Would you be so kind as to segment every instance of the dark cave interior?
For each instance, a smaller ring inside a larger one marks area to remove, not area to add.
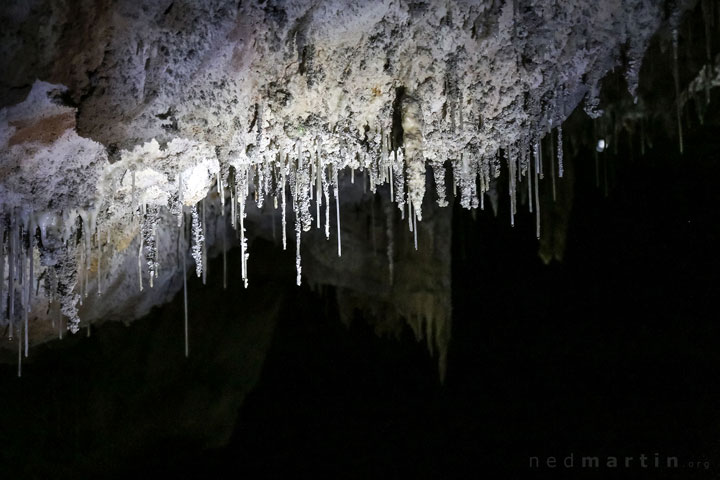
[[[76,335],[35,347],[18,380],[13,362],[0,362],[0,470],[4,478],[462,478],[486,475],[492,478],[714,478],[720,465],[720,337],[716,302],[720,295],[720,188],[720,95],[716,87],[700,124],[696,104],[689,102],[684,112],[684,154],[679,156],[673,121],[673,82],[666,49],[656,41],[649,47],[641,74],[640,95],[646,103],[653,142],[641,153],[637,135],[588,118],[579,106],[564,125],[575,146],[566,152],[573,180],[565,187],[572,195],[563,260],[542,262],[534,217],[523,203],[511,227],[506,181],[498,181],[499,209],[467,211],[452,196],[452,333],[444,382],[439,379],[437,360],[407,326],[397,335],[378,336],[361,310],[344,326],[334,287],[295,286],[295,253],[263,238],[251,238],[250,289],[233,276],[223,291],[222,258],[211,260],[206,286],[192,274],[188,283],[190,303],[190,358],[183,357],[183,293],[128,325],[110,321]],[[681,31],[681,84],[688,83],[702,66],[705,46],[699,15],[689,15]],[[572,456],[634,457],[630,469],[542,467],[548,457]],[[630,99],[621,73],[613,72],[603,82],[603,100],[620,124]],[[679,457],[680,468],[642,468],[639,455],[658,455]],[[226,256],[230,273],[241,270],[241,251],[235,247]],[[596,153],[595,141],[612,137],[612,148]],[[548,182],[541,185],[544,206],[552,204]],[[543,224],[554,221],[551,207],[543,213]],[[534,455],[542,459],[539,469],[528,465]],[[718,52],[719,34],[711,45]]]

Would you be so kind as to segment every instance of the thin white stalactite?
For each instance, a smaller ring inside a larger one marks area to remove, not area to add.
[[[151,236],[152,238],[152,248],[150,254],[153,259],[151,263],[152,267],[151,270],[149,267],[149,282],[150,288],[154,288],[154,279],[158,277],[157,264],[157,223],[154,219]]]
[[[556,190],[555,167],[555,157],[553,137],[552,138],[552,131],[550,134],[549,148],[550,146],[550,155],[549,155],[551,171],[551,180],[552,196],[553,202],[556,202]]]
[[[412,202],[410,199],[407,203],[408,216],[407,214],[408,226],[409,232],[413,232],[413,215]]]
[[[183,284],[183,294],[184,316],[184,352],[186,359],[189,355],[188,321],[188,304],[187,281],[186,258],[186,253],[184,249],[181,250],[179,246],[184,245],[180,238],[184,239],[186,230],[184,223],[185,217],[184,209],[181,204],[181,222],[178,234],[178,256],[180,256],[182,262]]]
[[[287,250],[287,228],[286,205],[286,176],[285,167],[283,164],[282,169],[282,178],[281,193],[282,201],[281,199],[282,211],[282,227],[283,233],[282,237],[283,245],[283,250]]]
[[[224,189],[222,181],[222,177],[220,171],[218,171],[217,176],[217,192],[220,199],[221,207],[221,216],[225,216],[225,211],[224,207],[225,203],[224,193]]]
[[[680,101],[680,88],[679,81],[678,58],[678,31],[676,27],[672,31],[673,70],[673,74],[675,90],[676,117],[678,133],[679,151],[682,156],[684,150],[682,124],[681,114],[682,116],[682,109]]]
[[[418,243],[417,222],[417,214],[418,213],[414,212],[413,219],[413,227],[414,241],[414,245],[416,252],[418,249]]]
[[[539,175],[536,171],[535,176],[535,202],[536,224],[536,235],[539,240],[540,237],[540,218],[541,220],[539,197]],[[536,161],[540,159],[538,158]]]
[[[484,172],[484,168],[481,168],[479,172],[480,182],[480,209],[484,211],[484,201],[486,189],[486,180]]]
[[[31,212],[30,220],[29,237],[29,264],[28,287],[28,294],[26,302],[28,312],[30,312],[33,296],[33,287],[35,275],[34,266],[35,235],[36,229],[34,221],[34,216]]]
[[[316,176],[315,167],[315,162],[311,161],[310,164],[310,171],[309,175],[308,186],[309,200],[312,201],[314,193],[313,187],[315,183],[315,174]],[[309,158],[312,159],[312,152],[309,152]]]
[[[88,249],[84,246],[87,242],[87,235],[83,230],[83,246],[78,248],[82,248],[81,257],[82,258],[81,265],[82,273],[80,291],[81,289],[80,301],[80,305],[82,305],[85,297],[87,299],[87,293],[89,272],[88,263],[89,265],[88,254],[87,256]]]
[[[321,228],[321,207],[322,199],[321,201],[322,193],[322,171],[319,156],[316,151],[315,173],[316,193],[315,197],[316,201],[316,219],[317,229]]]
[[[298,164],[291,172],[291,190],[293,198],[292,204],[295,215],[296,252],[296,285],[300,287],[301,283],[302,264],[301,261],[301,245],[302,221],[299,203],[299,199],[301,195],[300,191],[302,187],[299,180],[300,180],[302,165],[302,156],[301,145],[298,149]]]
[[[533,213],[533,198],[532,185],[531,172],[531,168],[528,168],[526,172],[526,177],[528,189],[528,205],[529,213]]]
[[[341,240],[341,226],[339,200],[339,187],[337,167],[333,168],[333,177],[334,191],[336,207],[337,235],[337,247],[338,257],[341,257],[342,253]]]
[[[25,358],[27,358],[30,353],[30,339],[28,314],[30,307],[30,299],[29,276],[25,274],[25,260],[28,256],[26,251],[23,251],[22,261],[23,279],[23,300],[24,304],[22,309],[23,315],[23,320],[25,332],[24,336],[25,340]],[[29,267],[30,262],[28,262],[28,271]]]
[[[398,168],[397,172],[393,171],[393,183],[397,182],[394,188],[395,192],[395,201],[401,213],[401,220],[405,220],[405,178],[404,178],[402,165],[404,165],[404,160],[403,151],[398,149],[393,152],[395,162],[398,163]]]
[[[230,203],[231,213],[230,218],[232,230],[236,230],[236,209],[235,200],[236,196],[234,191],[236,187],[232,184],[229,189],[230,195]],[[277,199],[276,202],[277,205]]]
[[[18,239],[19,245],[18,272],[18,286],[20,290],[20,313],[24,313],[26,305],[25,303],[26,297],[26,288],[25,267],[26,253],[23,240],[24,229],[24,225],[21,225],[21,229],[19,231],[19,235]]]
[[[18,337],[18,373],[17,371],[18,378],[22,378],[22,346],[21,342],[22,340],[22,336],[19,332]]]
[[[239,220],[239,227],[237,233],[241,246],[241,277],[243,281],[244,288],[248,287],[247,262],[248,255],[247,250],[247,240],[245,230],[245,208],[247,199],[249,194],[250,166],[246,164],[241,166],[236,172],[235,183],[236,192],[235,199],[237,203]]]
[[[514,181],[515,177],[514,166],[514,162],[511,150],[509,149],[507,150],[508,160],[507,162],[508,166],[508,187],[510,208],[509,209],[511,226],[515,227],[514,226],[514,194],[515,196],[514,187]]]
[[[540,179],[544,179],[543,167],[542,144],[542,137],[538,140],[537,145],[537,166],[536,166],[539,178]]]
[[[390,188],[390,196],[391,202],[393,201],[394,197],[394,192],[393,167],[391,163],[388,167],[388,172]],[[393,152],[393,155],[395,155],[395,152]]]
[[[299,218],[296,215],[296,224],[295,228],[296,232],[296,285],[299,286],[301,285],[301,275],[302,271],[301,256],[301,231],[302,231]]]
[[[23,311],[24,334],[24,356],[27,358],[29,355],[29,332],[28,334],[29,327],[28,316],[28,312],[26,308],[24,308]]]
[[[329,208],[330,200],[330,195],[329,174],[328,169],[331,167],[326,167],[326,169],[323,173],[323,194],[325,202],[325,232],[326,240],[329,240],[330,236],[330,212]]]
[[[178,229],[182,224],[183,218],[183,192],[182,173],[178,173],[178,220],[177,218],[178,223]]]
[[[0,229],[0,318],[5,318],[6,309],[5,308],[5,297],[4,293],[5,287],[5,261],[6,257],[5,252],[5,228]]]
[[[203,263],[202,272],[202,281],[203,285],[206,285],[207,273],[208,266],[207,245],[207,241],[203,241],[202,246],[202,265]],[[207,236],[206,211],[206,200],[204,197],[201,202],[202,204],[202,230]]]
[[[8,303],[9,319],[11,328],[15,320],[14,310],[15,296],[15,275],[17,239],[16,236],[17,220],[14,215],[11,215],[11,222],[9,236],[9,257],[8,255],[9,272],[8,289],[9,299]]]
[[[247,262],[248,254],[246,253],[247,249],[247,240],[245,234],[244,220],[245,216],[245,202],[246,196],[244,195],[239,199],[240,221],[240,231],[241,253],[241,276],[245,289],[248,285],[248,281]]]
[[[102,241],[98,239],[98,246],[97,269],[97,295],[100,296],[102,295],[102,275],[101,271],[102,251]],[[100,229],[96,233],[97,238],[99,239],[101,235],[100,234]]]
[[[138,273],[139,285],[139,289],[142,293],[143,289],[142,266],[143,246],[144,241],[142,235],[140,235],[140,243],[138,251]]]
[[[520,152],[516,145],[512,150],[511,160],[513,169],[512,182],[513,187],[511,204],[512,216],[512,224],[514,227],[514,221],[515,217],[518,213],[518,188],[521,183],[520,168],[521,170],[520,161]]]
[[[26,264],[25,266],[25,261],[28,256],[26,251],[23,250],[22,260],[23,282],[23,300],[24,304],[22,309],[24,326],[24,356],[27,358],[29,354],[29,335],[28,331],[29,323],[28,317],[29,307],[29,291],[31,290],[29,287],[29,278],[25,274]],[[29,270],[29,261],[27,269]]]
[[[559,125],[557,131],[557,152],[558,170],[558,174],[559,178],[563,178],[564,172],[564,168],[563,159],[564,155],[563,146],[563,134],[562,125]]]
[[[135,168],[132,168],[131,173],[131,218],[135,219],[134,218],[136,213],[137,208],[136,199],[136,181]]]
[[[191,252],[196,265],[196,274],[198,278],[202,276],[203,269],[202,252],[203,248],[202,245],[205,240],[203,231],[199,219],[198,207],[196,204],[192,209],[191,213],[192,245]]]

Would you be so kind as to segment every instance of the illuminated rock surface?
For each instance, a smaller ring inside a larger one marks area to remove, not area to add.
[[[194,272],[206,281],[208,259],[238,243],[244,254],[240,269],[222,273],[253,288],[247,265],[253,261],[252,238],[265,237],[296,253],[296,282],[336,286],[348,309],[356,307],[376,318],[378,332],[395,332],[405,320],[436,354],[443,372],[450,333],[450,200],[469,208],[498,208],[498,202],[510,202],[510,222],[522,203],[534,211],[543,260],[562,259],[567,216],[572,204],[572,167],[564,151],[575,152],[577,139],[562,136],[561,126],[579,104],[612,137],[600,103],[600,81],[614,68],[624,72],[630,99],[638,101],[638,74],[653,34],[672,39],[688,1],[668,8],[653,1],[481,2],[267,2],[250,4],[220,1],[35,2],[13,1],[3,7],[0,101],[0,202],[4,221],[2,318],[7,333],[34,345],[89,323],[113,320],[131,321],[173,297],[182,287],[182,271]],[[701,92],[718,82],[708,69],[687,91]],[[546,210],[550,181],[557,204]]]

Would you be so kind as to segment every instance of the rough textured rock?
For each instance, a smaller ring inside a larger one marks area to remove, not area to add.
[[[369,203],[353,180],[362,180],[366,190],[384,197],[376,215],[402,218],[418,235],[419,248],[434,248],[415,257],[432,280],[412,282],[398,262],[391,293],[380,297],[397,311],[377,310],[392,331],[395,317],[403,317],[443,355],[449,338],[449,258],[440,253],[450,234],[446,215],[427,205],[457,196],[465,208],[483,208],[486,198],[497,209],[499,179],[507,182],[515,211],[527,188],[526,202],[535,202],[540,230],[538,202],[539,178],[552,176],[542,168],[557,164],[547,153],[557,146],[558,128],[581,102],[590,117],[600,117],[600,81],[612,68],[623,67],[629,92],[635,97],[642,58],[652,36],[663,24],[676,29],[682,11],[694,2],[679,2],[668,9],[656,1],[466,1],[428,2],[335,0],[330,2],[284,1],[246,2],[174,0],[110,2],[19,0],[3,5],[0,50],[0,169],[0,198],[3,214],[4,292],[14,292],[2,300],[2,324],[19,331],[29,306],[32,343],[44,341],[66,320],[72,332],[84,321],[136,318],[171,297],[182,285],[183,261],[196,260],[200,276],[208,258],[230,246],[234,227],[245,258],[249,235],[283,237],[282,245],[296,249],[298,282],[309,271],[313,283],[329,282],[367,309],[376,308],[379,268],[361,280],[347,275],[361,274],[369,254],[359,246],[364,230],[356,219],[343,226],[336,213]],[[562,237],[550,237],[541,249],[545,259],[562,258]],[[345,245],[341,260],[326,262],[335,245],[319,239],[324,224],[325,236]],[[571,199],[567,202],[553,231],[563,232]],[[396,252],[404,252],[414,238],[395,238]],[[240,275],[247,282],[247,264],[243,260]],[[311,259],[300,256],[310,241]]]

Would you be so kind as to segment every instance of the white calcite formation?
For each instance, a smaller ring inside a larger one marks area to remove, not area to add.
[[[495,185],[502,169],[508,169],[511,212],[516,212],[521,182],[535,208],[539,226],[538,181],[551,175],[541,167],[552,163],[554,175],[563,176],[561,124],[579,103],[592,116],[599,115],[599,82],[611,68],[625,68],[631,94],[636,94],[639,68],[651,37],[664,21],[664,6],[653,0],[481,1],[292,1],[234,2],[215,0],[129,1],[71,7],[62,2],[16,0],[4,7],[4,24],[17,25],[2,34],[2,69],[9,85],[33,84],[25,99],[13,97],[18,89],[3,88],[0,115],[0,205],[3,231],[0,324],[41,341],[66,328],[75,332],[84,321],[135,318],[180,290],[184,260],[194,259],[198,276],[205,276],[209,249],[218,249],[228,223],[238,232],[243,257],[242,280],[248,286],[249,219],[261,226],[272,215],[284,247],[297,250],[297,283],[304,279],[300,245],[307,231],[317,227],[337,256],[351,256],[343,244],[340,206],[357,200],[361,188],[387,197],[419,249],[417,232],[424,218],[423,203],[429,198],[443,208],[455,193],[464,208],[483,208],[486,198],[497,204]],[[417,333],[435,338],[429,345],[443,351],[449,338],[449,283],[443,300],[418,291],[420,302],[404,311]],[[393,281],[393,233],[388,225],[389,282]],[[551,144],[558,157],[542,160],[542,140]],[[22,29],[35,21],[42,24],[37,39]],[[36,59],[23,68],[23,53]]]

